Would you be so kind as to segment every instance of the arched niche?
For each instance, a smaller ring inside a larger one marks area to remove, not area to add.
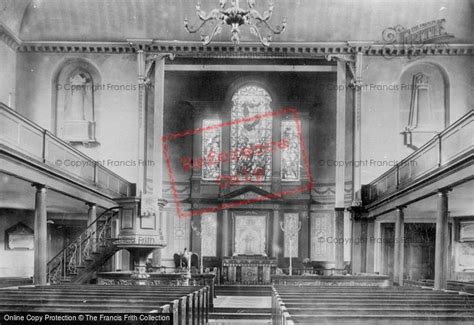
[[[403,72],[400,78],[400,113],[399,117],[402,130],[404,145],[415,150],[420,147],[435,135],[445,129],[449,124],[449,82],[447,74],[443,68],[436,64],[428,62],[417,62],[407,67]]]
[[[96,114],[100,101],[100,92],[102,84],[100,74],[96,67],[89,62],[83,59],[70,59],[62,63],[55,74],[53,80],[53,124],[57,136],[71,143],[96,144]]]

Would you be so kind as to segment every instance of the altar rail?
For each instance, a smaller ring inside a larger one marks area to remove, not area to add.
[[[0,103],[0,145],[13,149],[20,159],[26,159],[30,162],[42,164],[50,170],[62,172],[69,177],[73,177],[95,187],[100,190],[108,192],[113,197],[126,197],[135,195],[135,186],[103,166],[99,162],[94,160],[81,152],[43,128],[24,117],[2,103]]]
[[[474,146],[474,110],[472,110],[434,137],[424,145],[383,174],[369,184],[362,187],[362,197],[364,205],[367,205],[384,198],[402,189],[406,188],[425,177],[433,174],[447,167],[456,163],[464,157],[468,157],[473,154]]]
[[[173,286],[177,287],[188,286],[207,286],[209,289],[209,295],[208,300],[211,310],[213,307],[213,298],[215,298],[215,279],[216,277],[214,273],[195,274],[191,274],[189,281],[185,281],[184,273],[147,273],[148,277],[137,279],[132,277],[132,271],[117,271],[115,272],[97,272],[97,284],[106,286],[115,285],[122,285],[127,286],[134,285],[157,286]]]

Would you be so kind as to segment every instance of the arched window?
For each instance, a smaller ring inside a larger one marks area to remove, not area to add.
[[[241,180],[254,180],[261,181],[270,179],[271,175],[272,158],[272,154],[271,150],[265,150],[265,146],[271,146],[272,136],[272,119],[271,115],[259,117],[259,115],[272,112],[271,105],[272,100],[268,92],[264,89],[255,85],[246,85],[237,90],[232,97],[232,103],[231,118],[232,122],[231,129],[231,150],[230,169],[231,177],[237,177]]]
[[[95,85],[100,84],[98,73],[94,67],[85,61],[79,60],[77,61],[67,62],[59,72],[55,80],[54,96],[56,97],[53,115],[55,118],[56,130],[56,134],[63,139],[72,143],[92,143],[96,142],[95,133],[95,112],[97,101],[97,93]]]

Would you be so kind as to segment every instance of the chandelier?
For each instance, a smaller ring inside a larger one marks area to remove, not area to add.
[[[222,25],[229,25],[231,28],[231,40],[236,48],[240,43],[240,25],[248,25],[251,33],[258,37],[259,41],[265,46],[269,46],[273,34],[280,34],[285,30],[286,24],[286,19],[283,20],[281,25],[273,27],[268,23],[271,18],[274,6],[272,0],[269,1],[269,8],[261,15],[255,8],[256,0],[247,0],[248,9],[244,9],[239,6],[239,0],[231,0],[228,6],[228,0],[219,0],[220,8],[213,9],[207,14],[201,8],[201,2],[198,0],[196,7],[196,12],[198,17],[201,21],[200,25],[196,28],[191,27],[186,17],[184,23],[186,30],[190,33],[195,33],[200,30],[208,23],[214,23],[211,29],[210,33],[201,32],[201,40],[205,46],[211,43],[215,35],[221,33],[222,29]]]

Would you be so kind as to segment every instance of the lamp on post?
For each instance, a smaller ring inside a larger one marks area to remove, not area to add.
[[[280,221],[280,227],[283,232],[288,235],[289,245],[289,255],[290,253],[289,260],[290,264],[289,265],[289,274],[291,277],[292,273],[292,269],[293,241],[295,240],[298,233],[301,229],[301,221],[298,220],[298,218],[290,218],[289,217],[288,222],[285,227],[283,223],[283,222]]]
[[[199,237],[201,237],[202,231],[195,226],[192,220],[191,223],[191,228],[194,233]],[[203,259],[202,248],[201,246],[200,263],[200,273],[203,274]]]

